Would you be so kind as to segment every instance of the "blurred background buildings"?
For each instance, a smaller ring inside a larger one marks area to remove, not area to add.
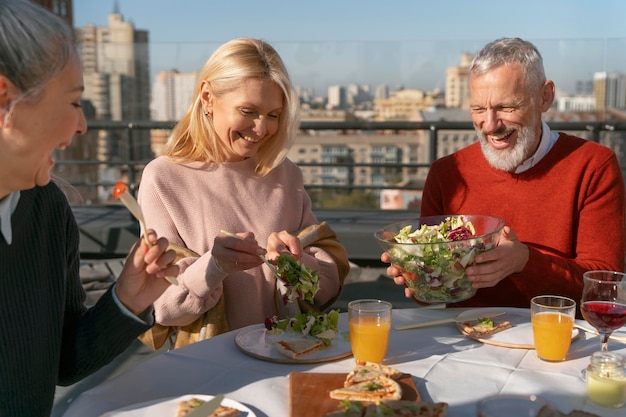
[[[170,127],[186,113],[200,72],[181,73],[174,68],[156,73],[151,79],[149,41],[149,33],[126,21],[114,1],[107,26],[97,27],[91,24],[75,29],[81,40],[80,51],[84,72],[85,91],[83,95],[85,113],[90,121],[127,121],[129,128],[142,122],[166,122],[166,126],[144,129],[93,129],[57,156],[57,173],[77,187],[86,203],[107,202],[110,198],[110,186],[117,181],[139,182],[142,165],[157,155],[168,137]],[[300,132],[288,156],[302,168],[306,185],[321,188],[309,192],[329,204],[350,204],[383,209],[402,209],[419,207],[420,189],[427,173],[427,167],[405,166],[427,164],[434,155],[428,129],[350,130],[326,130],[308,129]],[[468,71],[473,54],[465,52],[460,54],[458,65],[445,68],[445,89],[434,88],[430,91],[387,85],[330,85],[322,96],[310,88],[298,86],[303,122],[469,122],[468,101]],[[575,93],[558,92],[553,108],[544,118],[549,122],[626,121],[626,73],[595,72],[592,79],[577,81]],[[466,129],[439,130],[435,158],[453,152],[477,140],[470,123]],[[72,23],[72,0],[35,0]],[[625,132],[617,131],[602,135],[602,142],[614,148],[624,167],[626,162],[622,146]],[[334,194],[325,197],[323,186],[347,187],[359,194],[350,201],[343,201]],[[577,136],[590,137],[590,132],[576,131]],[[63,163],[63,161],[91,161],[91,163]],[[396,167],[381,167],[374,164],[388,164]]]

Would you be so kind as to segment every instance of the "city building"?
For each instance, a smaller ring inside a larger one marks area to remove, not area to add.
[[[64,19],[69,25],[73,27],[73,5],[72,0],[30,0],[34,3],[38,4],[42,6]]]
[[[125,22],[116,2],[113,13],[108,15],[108,27],[97,27],[92,24],[77,29],[77,33],[80,38],[79,51],[83,66],[84,90],[83,99],[91,102],[94,110],[94,118],[98,120],[110,120],[145,121],[150,120],[150,79],[148,41],[148,32],[144,30],[137,30],[131,22]],[[129,137],[126,131],[110,130],[98,131],[96,159],[108,163],[102,165],[99,172],[99,182],[113,184],[120,180],[130,180],[127,176],[128,168],[123,161],[136,160],[148,160],[154,157],[151,147],[149,131],[135,131]],[[110,194],[110,187],[100,187],[100,199],[106,199]]]
[[[455,67],[448,67],[446,70],[445,95],[445,106],[449,108],[465,108],[469,107],[469,69],[473,58],[473,54],[467,53],[462,53],[461,56],[460,65]]]
[[[626,109],[626,73],[595,72],[593,76],[595,105],[597,110],[603,110],[611,108],[620,109]]]
[[[385,99],[374,99],[374,103],[375,121],[410,120],[415,113],[426,109],[443,107],[444,102],[443,97],[443,93],[438,90],[430,92],[426,92],[416,89],[406,89],[402,88],[391,92],[389,98]]]
[[[160,72],[156,75],[152,89],[152,96],[150,105],[152,120],[163,121],[177,121],[181,119],[187,111],[192,101],[199,75],[198,71],[190,73],[180,73],[174,70]]]

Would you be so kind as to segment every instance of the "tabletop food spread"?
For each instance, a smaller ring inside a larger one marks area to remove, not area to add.
[[[571,335],[572,342],[565,361],[549,362],[539,359],[534,349],[530,310],[521,308],[454,308],[451,304],[442,309],[416,308],[391,310],[393,324],[384,363],[356,362],[352,354],[346,313],[332,310],[325,313],[301,312],[289,317],[267,317],[265,322],[231,331],[185,347],[157,355],[116,378],[84,392],[72,404],[64,417],[343,417],[475,417],[480,399],[500,394],[537,395],[548,403],[535,417],[623,417],[624,409],[604,407],[589,400],[583,375],[597,346],[596,335],[578,330],[584,322],[576,323]],[[464,269],[478,252],[495,245],[502,225],[499,219],[486,216],[457,216],[430,220],[416,229],[414,224],[400,222],[380,231],[379,240],[391,243],[386,249],[403,269],[415,271],[422,287],[414,287],[429,301],[452,302],[473,296],[466,290]],[[316,273],[288,258],[276,260],[277,277],[289,288],[282,301],[287,304],[305,300],[311,304],[320,284]],[[619,342],[626,332],[624,327],[614,332],[616,354],[626,355],[626,343]],[[620,385],[610,384],[610,389],[626,396],[626,383]],[[423,242],[437,243],[430,247]]]

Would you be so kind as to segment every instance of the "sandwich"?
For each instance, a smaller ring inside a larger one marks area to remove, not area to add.
[[[178,409],[176,417],[183,417],[206,402],[206,401],[201,399],[195,398],[190,398],[192,399],[180,401],[178,404]],[[236,417],[240,415],[241,411],[235,408],[220,405],[215,411],[206,417]]]
[[[301,340],[279,340],[274,343],[275,349],[284,356],[294,359],[298,359],[320,349],[324,348],[326,345],[322,339],[303,339]]]
[[[371,402],[377,403],[383,400],[400,400],[402,396],[402,390],[398,382],[388,377],[382,375],[373,379],[331,390],[329,394],[331,398],[338,400],[345,400]]]
[[[511,322],[504,320],[495,320],[494,318],[481,318],[477,320],[467,321],[460,323],[460,329],[462,333],[471,338],[478,339],[493,335],[497,333],[512,327]]]
[[[379,404],[370,404],[366,405],[360,402],[345,402],[340,405],[345,409],[328,413],[323,417],[378,417],[382,416],[389,417],[445,417],[447,414],[448,404],[444,402],[433,403],[431,402],[420,402],[396,400],[381,401]]]
[[[368,362],[364,362],[362,363],[358,363],[347,376],[344,385],[345,387],[369,380],[372,380],[380,376],[385,376],[395,380],[396,380],[405,374],[389,366],[381,364]]]

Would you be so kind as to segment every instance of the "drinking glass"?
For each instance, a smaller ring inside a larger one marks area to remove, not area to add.
[[[531,320],[533,332],[534,347],[539,358],[548,361],[560,361],[565,360],[571,343],[572,333],[576,309],[576,302],[569,298],[561,296],[551,295],[545,295],[532,298],[531,303]]]
[[[353,356],[357,362],[367,362],[382,363],[386,354],[391,326],[392,305],[388,302],[374,299],[362,299],[351,301],[348,305],[348,318],[350,339]]]
[[[601,340],[601,351],[608,352],[608,341],[612,332],[626,324],[626,274],[619,272],[603,270],[586,271],[583,275],[584,283],[580,309],[585,320],[599,332]]]

